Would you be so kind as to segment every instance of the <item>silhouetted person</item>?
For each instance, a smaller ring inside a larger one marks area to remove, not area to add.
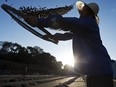
[[[70,31],[67,33],[62,33],[64,34],[58,33],[54,34],[56,35],[50,36],[45,36],[45,38],[53,38],[57,42],[60,40],[67,40],[72,39],[73,41],[73,50],[75,61],[75,69],[85,75],[87,75],[87,80],[86,78],[87,86],[88,87],[113,87],[113,74],[111,62],[111,59],[106,49],[103,45],[101,39],[99,31],[99,25],[98,27],[99,21],[99,19],[97,15],[99,11],[99,6],[95,3],[93,3],[87,4],[81,1],[77,1],[76,5],[78,9],[80,16],[80,18],[72,17],[62,17],[62,16],[57,14],[55,15],[51,15],[46,18],[40,18],[38,19],[34,17],[29,17],[25,18],[25,21],[29,23],[31,26],[36,27],[36,26],[43,27],[49,27],[55,29],[59,29],[59,28],[65,31]]]

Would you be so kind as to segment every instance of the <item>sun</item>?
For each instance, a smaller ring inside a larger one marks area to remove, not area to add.
[[[66,52],[67,53],[62,53],[61,57],[62,56],[61,62],[62,60],[63,65],[67,65],[66,64],[71,66],[74,67],[74,59],[73,54]]]

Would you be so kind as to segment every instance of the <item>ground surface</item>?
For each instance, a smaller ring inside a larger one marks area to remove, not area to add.
[[[8,76],[8,75],[6,76],[0,76],[0,87],[86,87],[86,83],[85,82],[82,78],[83,77],[69,76],[59,76],[43,75],[32,75],[21,78],[23,77],[19,75],[14,76],[16,75]],[[116,80],[114,80],[114,87],[116,87]]]

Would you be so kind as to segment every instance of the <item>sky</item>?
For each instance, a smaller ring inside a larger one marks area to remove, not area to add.
[[[7,13],[0,8],[0,41],[7,41],[20,44],[20,45],[25,47],[30,46],[38,46],[42,48],[45,52],[49,52],[51,55],[55,56],[58,61],[62,61],[64,65],[65,64],[68,64],[73,66],[74,65],[74,61],[72,49],[72,40],[66,41],[60,41],[58,45],[54,44],[50,42],[45,41],[34,35],[29,32],[16,23]],[[100,19],[100,25],[99,23],[101,37],[103,44],[106,48],[111,58],[111,59],[116,60],[116,45],[115,47],[116,41],[116,20],[115,18],[116,14],[116,0],[82,0],[88,4],[89,3],[94,2],[98,4],[100,8],[99,14],[98,15]],[[42,7],[53,8],[57,6],[58,7],[62,7],[62,6],[74,4],[78,1],[76,0],[8,0],[6,3],[5,0],[0,0],[0,5],[5,4],[11,5],[17,9],[22,6],[33,6],[37,7],[41,6]],[[79,14],[77,10],[75,5],[74,6],[74,8],[67,14],[63,16],[65,17],[79,17]],[[52,31],[49,31],[53,34],[58,32]]]

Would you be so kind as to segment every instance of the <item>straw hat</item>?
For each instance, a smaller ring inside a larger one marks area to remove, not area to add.
[[[87,4],[85,2],[81,1],[77,1],[76,4],[76,6],[80,12],[86,4],[87,5],[94,13],[96,20],[96,21],[99,25],[99,19],[97,15],[98,15],[99,10],[99,6],[95,3],[91,3]]]

